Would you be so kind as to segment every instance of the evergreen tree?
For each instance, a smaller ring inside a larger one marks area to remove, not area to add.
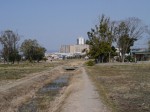
[[[111,20],[110,19],[105,17],[103,14],[100,19],[100,24],[95,26],[95,29],[91,29],[91,31],[87,33],[89,38],[86,42],[86,43],[90,45],[90,48],[89,55],[96,60],[98,60],[98,62],[108,62],[110,53],[112,52],[112,49],[111,49],[114,36],[113,33],[114,29],[113,31],[114,26],[113,28],[114,23],[109,21]]]

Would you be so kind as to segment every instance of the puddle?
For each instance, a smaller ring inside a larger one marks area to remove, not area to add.
[[[76,67],[66,67],[68,66],[64,67],[65,70],[70,71],[76,70],[78,67],[74,66]]]
[[[61,89],[63,87],[68,85],[69,77],[69,75],[66,75],[62,76],[55,80],[51,83],[48,84],[41,89],[40,90],[41,94],[42,93],[50,91],[57,91]]]
[[[54,100],[54,99],[58,94],[61,89],[65,86],[68,86],[69,80],[69,79],[71,75],[64,75],[62,76],[61,76],[52,82],[44,86],[42,87],[44,88],[38,89],[40,90],[36,93],[36,97],[27,102],[21,106],[19,107],[18,112],[34,112],[43,111],[48,108],[50,101]]]
[[[37,112],[38,110],[37,106],[39,105],[36,105],[36,103],[35,99],[31,101],[26,104],[21,106],[20,108],[19,106],[18,112]]]

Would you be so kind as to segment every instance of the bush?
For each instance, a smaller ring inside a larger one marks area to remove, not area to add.
[[[134,62],[135,61],[134,57],[130,56],[128,56],[125,58],[125,62]]]
[[[48,59],[45,57],[43,57],[43,61],[44,59],[45,63]]]
[[[90,60],[86,62],[86,65],[89,66],[94,66],[95,64],[95,62],[91,60]]]

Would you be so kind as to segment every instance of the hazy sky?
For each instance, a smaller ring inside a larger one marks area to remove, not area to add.
[[[21,37],[21,42],[25,39],[37,39],[39,43],[43,46],[48,50],[58,50],[62,44],[75,44],[78,36],[83,36],[87,40],[87,32],[92,28],[98,23],[98,19],[103,13],[112,20],[119,20],[124,19],[130,17],[137,17],[143,20],[146,25],[150,25],[150,0],[0,0],[0,32],[5,30],[10,29],[18,33]],[[144,44],[142,42],[141,46]]]

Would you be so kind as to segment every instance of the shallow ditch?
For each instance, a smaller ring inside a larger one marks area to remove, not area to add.
[[[60,91],[64,86],[68,86],[70,77],[72,76],[70,74],[66,75],[68,74],[64,75],[59,77],[55,80],[48,84],[44,86],[40,89],[38,91],[36,94],[35,98],[33,98],[20,106],[18,109],[18,112],[33,112],[44,111],[49,108],[50,102],[53,101]]]
[[[63,68],[67,71],[73,71],[77,69],[79,67],[75,66],[73,67],[69,66],[67,66]]]

